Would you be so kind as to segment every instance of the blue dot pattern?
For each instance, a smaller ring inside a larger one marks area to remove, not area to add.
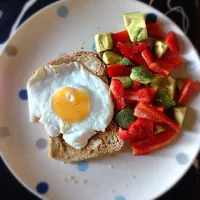
[[[19,92],[19,96],[21,100],[27,100],[28,98],[27,90],[24,89]]]
[[[47,193],[49,188],[48,184],[45,182],[41,182],[37,185],[36,189],[38,193],[43,194]]]
[[[156,22],[157,20],[157,15],[153,13],[150,13],[146,15],[146,22]]]
[[[69,12],[68,8],[65,6],[60,6],[57,11],[57,13],[60,17],[64,18],[68,16],[68,12]]]
[[[181,165],[187,164],[189,160],[189,156],[185,153],[180,153],[178,154],[177,154],[176,158],[177,162]]]
[[[118,196],[114,199],[117,200],[126,200],[125,197],[121,196]]]
[[[86,161],[82,161],[78,162],[77,166],[79,171],[83,171],[83,172],[87,170],[88,168],[88,162]]]
[[[92,48],[93,51],[96,52],[96,48],[95,43],[93,43]]]

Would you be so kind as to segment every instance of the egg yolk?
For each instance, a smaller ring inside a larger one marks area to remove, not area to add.
[[[54,95],[52,99],[52,107],[54,111],[62,120],[73,123],[73,122],[77,122],[81,121],[88,116],[90,109],[90,100],[87,94],[80,90],[70,87],[66,87],[57,91]]]

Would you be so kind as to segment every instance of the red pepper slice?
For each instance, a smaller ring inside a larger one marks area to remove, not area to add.
[[[136,81],[135,80],[132,86],[132,89],[135,90],[136,90],[140,87],[141,83]]]
[[[156,59],[158,60],[156,61],[162,68],[163,69],[169,72],[170,73],[172,71],[173,67],[173,65],[166,62],[160,59]]]
[[[148,48],[149,45],[148,42],[144,41],[145,42],[137,43],[139,42],[133,43],[133,45],[132,49],[133,53],[139,53]]]
[[[164,111],[164,106],[160,105],[158,106],[154,106],[155,108],[163,113]]]
[[[134,115],[141,118],[145,118],[150,119],[156,122],[157,123],[165,123],[167,124],[177,132],[181,131],[180,130],[180,128],[177,123],[176,123],[165,115],[165,114],[158,110],[154,107],[149,104],[150,103],[144,102],[139,102],[136,106],[134,111]]]
[[[148,137],[153,136],[153,121],[148,119],[139,118],[130,125],[128,130],[130,134],[134,136],[135,140],[140,140]]]
[[[115,109],[117,112],[121,110],[126,106],[124,100],[124,88],[120,80],[116,79],[112,79],[111,82],[110,88],[110,92],[114,105]]]
[[[107,66],[107,70],[109,77],[125,76],[129,76],[131,73],[131,68],[127,67],[123,65],[119,64],[120,65],[109,65]]]
[[[143,66],[147,67],[147,64],[140,54],[134,54],[131,47],[129,47],[120,42],[118,42],[116,48],[117,46],[118,51],[125,57],[126,57],[132,61],[133,63]]]
[[[176,53],[177,55],[180,51],[179,44],[177,39],[175,35],[171,30],[167,35],[167,38],[166,36],[165,42],[172,52]]]
[[[164,35],[159,25],[155,22],[153,23],[148,23],[146,24],[148,35],[148,36],[158,40],[162,40],[164,39]]]
[[[144,155],[150,153],[154,151],[162,148],[170,143],[178,136],[178,132],[177,132],[174,130],[167,130],[159,134],[153,135],[152,137],[148,138],[145,139],[132,144],[133,154],[136,155]]]
[[[146,49],[142,51],[141,54],[144,59],[148,65],[152,64],[154,61],[153,55],[152,54],[150,50],[148,49]]]
[[[130,41],[129,35],[127,30],[122,30],[124,31],[118,32],[113,34],[112,37],[115,45],[116,44],[119,42],[124,43],[126,43]]]
[[[173,66],[173,67],[177,67],[181,65],[182,63],[182,61],[180,57],[176,54],[170,51],[167,52],[167,53],[162,56],[161,60],[165,61],[166,63],[174,65]]]
[[[149,69],[150,69],[155,72],[163,76],[167,77],[169,75],[169,71],[166,70],[162,68],[161,64],[159,62],[155,62],[149,65]]]
[[[121,128],[119,128],[119,131],[118,131],[120,139],[123,140],[131,142],[135,141],[135,137],[131,134],[127,131],[129,130],[125,130]]]
[[[128,102],[132,101],[134,102],[136,101],[151,102],[154,100],[157,89],[156,87],[151,87],[153,88],[144,88],[140,89],[137,91],[131,90],[133,89],[127,90],[125,90],[124,93],[124,99],[128,101]]]
[[[197,91],[198,87],[197,83],[190,80],[191,79],[186,79],[184,82],[182,87],[181,88],[180,93],[178,99],[178,103],[182,105],[183,105],[187,104],[192,97],[195,93]]]

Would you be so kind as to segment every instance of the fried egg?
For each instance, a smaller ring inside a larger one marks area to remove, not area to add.
[[[113,103],[109,93],[109,87],[98,77],[84,68],[82,64],[78,62],[71,62],[73,63],[58,65],[46,65],[44,68],[38,69],[28,82],[27,87],[29,102],[29,109],[30,121],[33,122],[35,118],[38,118],[40,123],[43,123],[45,128],[49,135],[53,137],[57,136],[61,133],[63,134],[63,138],[67,144],[77,149],[81,149],[87,145],[89,138],[96,134],[96,131],[104,132],[107,127],[112,120],[114,112],[113,109]]]

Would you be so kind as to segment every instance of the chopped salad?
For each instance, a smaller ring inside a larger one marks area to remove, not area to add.
[[[111,80],[110,85],[110,93],[114,103],[115,113],[114,119],[119,128],[119,135],[121,139],[130,142],[135,155],[144,155],[159,149],[167,145],[179,135],[181,127],[184,121],[188,103],[197,91],[198,87],[198,83],[190,79],[174,78],[170,76],[173,69],[181,66],[182,60],[179,55],[180,51],[179,43],[176,35],[172,30],[165,34],[157,22],[146,22],[144,14],[139,12],[128,13],[123,15],[124,22],[127,29],[117,33],[107,32],[95,35],[95,44],[97,52],[101,54],[103,62],[107,65],[107,72]],[[149,38],[153,39],[153,44],[150,45]]]

